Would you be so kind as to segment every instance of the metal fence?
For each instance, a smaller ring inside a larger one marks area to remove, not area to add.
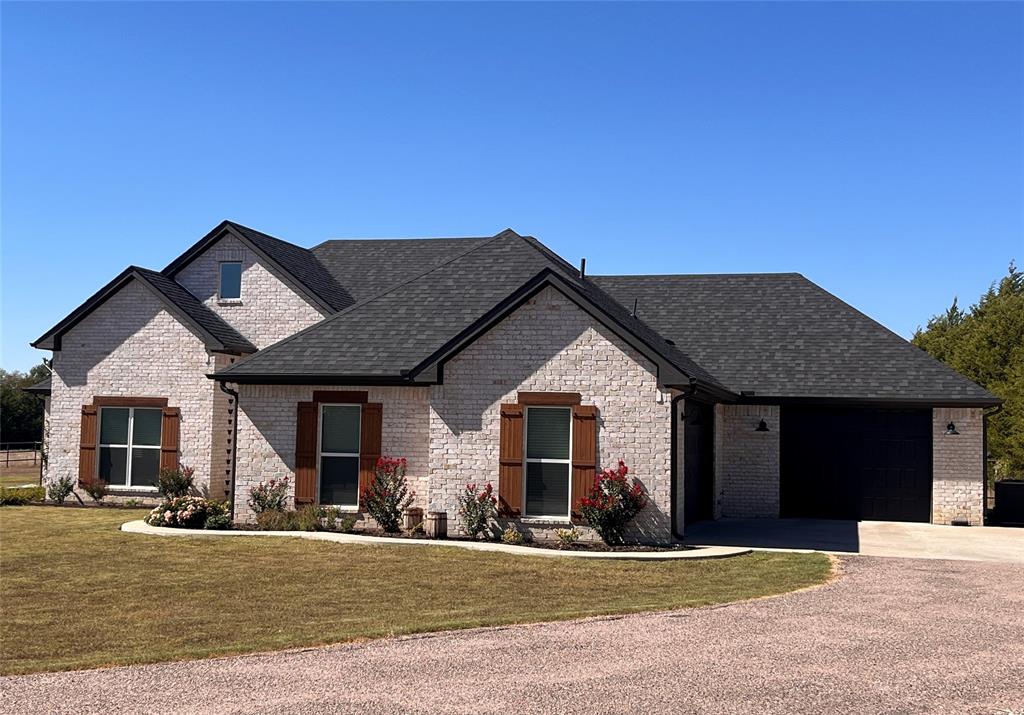
[[[39,465],[42,459],[41,442],[36,441],[34,442],[10,442],[0,443],[0,463],[6,467],[22,465],[24,466],[33,465]]]

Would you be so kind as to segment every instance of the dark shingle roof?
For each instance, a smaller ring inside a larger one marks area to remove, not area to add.
[[[20,389],[25,392],[41,395],[48,395],[51,393],[52,377],[48,377],[36,384]]]
[[[597,276],[592,279],[624,305],[632,305],[634,298],[638,301],[637,315],[665,336],[675,341],[734,392],[754,391],[758,397],[815,397],[890,400],[975,401],[981,404],[997,401],[990,393],[800,275],[800,274]]]
[[[220,347],[233,352],[251,353],[256,352],[256,347],[212,310],[200,301],[181,285],[158,272],[136,267],[137,273],[204,331],[209,334]]]
[[[274,377],[397,377],[419,366],[544,271],[556,275],[613,320],[635,336],[653,352],[678,369],[716,388],[722,389],[712,376],[588,281],[580,281],[574,269],[534,240],[508,230],[484,241],[474,241],[471,248],[353,306],[218,373],[224,379],[254,379]]]
[[[234,222],[227,222],[296,279],[335,310],[341,310],[354,304],[354,298],[322,264],[311,250],[290,243]]]
[[[309,250],[358,303],[391,287],[405,282],[424,271],[446,262],[478,246],[492,237],[476,238],[384,239],[329,240]]]

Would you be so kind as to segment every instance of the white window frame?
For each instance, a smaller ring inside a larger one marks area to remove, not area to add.
[[[153,449],[158,451],[162,449],[163,434],[162,409],[158,407],[135,407],[108,405],[99,408],[98,420],[99,418],[98,433],[102,436],[102,426],[103,412],[108,409],[119,410],[128,410],[127,444],[118,444],[98,442],[97,448],[125,448],[127,453],[126,460],[126,467],[125,484],[113,484],[105,481],[99,474],[100,464],[99,451],[96,455],[96,478],[102,480],[106,483],[109,490],[157,491],[159,487],[150,485],[132,485],[132,454],[134,449]],[[133,445],[134,429],[134,418],[136,409],[161,411],[160,438],[158,445]],[[160,469],[158,462],[158,475]]]
[[[572,456],[573,432],[572,407],[538,405],[532,406],[526,405],[524,409],[523,452],[523,486],[522,501],[524,518],[567,522],[571,522],[572,492]],[[531,514],[527,512],[527,494],[529,477],[528,468],[528,463],[554,463],[567,465],[568,497],[565,513],[556,515],[538,514]],[[569,422],[568,441],[568,459],[532,458],[528,457],[528,446],[529,412],[534,409],[555,410],[562,410],[568,413]]]
[[[243,262],[238,260],[232,260],[228,261],[220,261],[218,264],[218,301],[239,302],[242,298],[242,286]],[[222,289],[223,279],[223,265],[238,265],[240,269],[239,290],[239,295],[235,297],[224,297]]]
[[[361,448],[362,434],[362,403],[320,403],[318,408],[317,435],[316,497],[316,503],[324,506],[337,508],[343,511],[359,511],[359,490],[357,482],[356,499],[355,504],[321,504],[320,492],[321,488],[321,469],[323,457],[355,457],[357,461],[357,475],[360,468],[361,452],[351,453],[329,452],[322,452],[323,422],[324,407],[357,407],[359,411],[359,428],[357,442]]]

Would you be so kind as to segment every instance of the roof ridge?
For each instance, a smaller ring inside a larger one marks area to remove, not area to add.
[[[328,316],[321,320],[260,350],[257,354],[262,355],[280,346],[287,344],[313,330],[329,323],[394,291],[462,258],[504,236],[510,229],[506,229],[500,233],[447,260],[415,275],[406,280],[390,286],[384,290]],[[231,365],[232,368],[245,363],[251,355]]]
[[[733,277],[756,276],[794,276],[805,277],[801,273],[793,271],[780,271],[778,272],[746,272],[724,273],[657,273],[635,274],[592,274],[591,278],[662,278],[685,277]]]
[[[418,237],[415,236],[411,237],[384,237],[332,238],[326,239],[306,250],[314,251],[316,249],[332,243],[356,243],[393,242],[414,241],[418,242],[447,241],[483,241],[490,240],[494,236],[430,236]]]

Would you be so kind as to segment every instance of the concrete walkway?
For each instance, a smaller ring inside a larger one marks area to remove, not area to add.
[[[346,544],[358,544],[382,546],[443,546],[524,556],[564,558],[655,561],[723,558],[750,553],[750,548],[727,546],[695,547],[691,549],[672,551],[567,551],[480,541],[415,539],[395,537],[384,537],[328,532],[232,530],[203,530],[160,527],[151,526],[140,520],[123,523],[120,530],[130,533],[172,537],[193,536],[222,538],[245,536],[297,538]]]
[[[958,561],[865,558],[844,558],[844,575],[828,585],[787,595],[722,606],[625,617],[465,631],[261,655],[99,670],[0,678],[0,714],[83,713],[295,714],[360,713],[635,713],[794,714],[915,713],[971,715],[1024,712],[1024,570],[1017,565]]]
[[[694,524],[687,529],[685,543],[693,545],[734,546],[762,550],[824,551],[829,553],[892,557],[1024,563],[1024,529],[1004,527],[958,527],[918,523],[793,519],[723,519]]]

